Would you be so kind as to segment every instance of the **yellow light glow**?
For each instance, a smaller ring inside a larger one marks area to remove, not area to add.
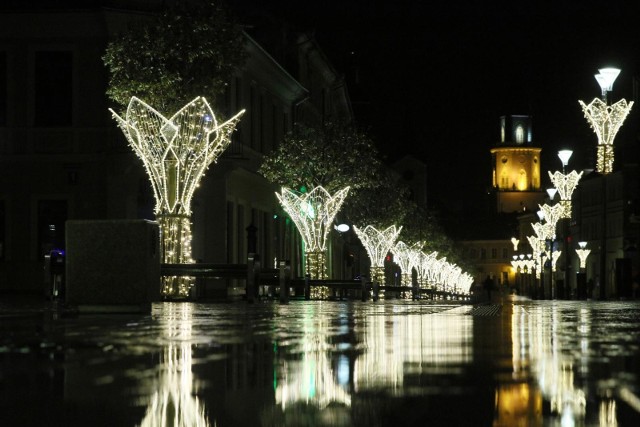
[[[586,269],[586,261],[591,251],[590,249],[577,249],[575,250],[579,258],[580,262],[580,268],[584,269],[585,267]]]

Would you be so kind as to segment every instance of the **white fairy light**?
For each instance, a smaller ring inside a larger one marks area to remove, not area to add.
[[[312,279],[326,279],[326,267],[325,256],[327,237],[336,215],[340,209],[348,193],[350,187],[343,188],[333,195],[319,185],[307,193],[298,193],[283,187],[280,194],[275,193],[283,208],[289,215],[295,224],[304,242],[306,259],[306,270]],[[328,289],[314,286],[313,298],[323,298],[327,293]]]
[[[424,244],[421,241],[410,246],[403,241],[399,241],[390,249],[394,256],[394,261],[401,267],[402,283],[407,286],[411,285],[412,279],[411,277],[412,269],[417,266],[419,260],[420,250]]]
[[[368,225],[362,230],[354,224],[353,228],[366,250],[370,260],[370,268],[371,280],[375,283],[384,284],[384,261],[386,256],[394,245],[396,240],[402,229],[402,226],[398,227],[393,225],[382,231],[377,230],[374,226]]]
[[[571,197],[581,178],[583,173],[582,171],[579,173],[574,170],[567,174],[557,171],[552,174],[549,170],[548,172],[549,176],[560,196],[560,205],[563,207],[562,218],[571,218]]]
[[[589,255],[591,251],[590,249],[585,249],[581,248],[579,249],[575,249],[580,261],[580,268],[582,269],[586,268],[586,262]]]
[[[539,206],[543,213],[545,222],[555,228],[558,221],[563,216],[564,212],[564,206],[557,204],[552,206],[545,204]]]
[[[437,252],[431,252],[427,254],[421,251],[419,254],[419,260],[418,258],[417,268],[419,283],[421,288],[427,288],[432,284],[429,280],[429,273],[433,267],[433,264],[438,254]]]
[[[595,98],[590,104],[586,105],[583,101],[579,101],[586,119],[596,134],[598,139],[597,163],[596,169],[599,173],[606,174],[613,172],[614,155],[613,150],[613,141],[634,103],[633,101],[628,103],[624,98],[609,106],[607,103],[599,98]]]
[[[130,146],[143,163],[152,185],[156,203],[154,212],[160,224],[161,234],[161,243],[164,263],[191,263],[191,203],[194,192],[209,165],[214,162],[231,142],[231,135],[244,110],[223,123],[219,123],[212,109],[204,97],[197,97],[182,108],[170,118],[166,118],[156,110],[135,96],[130,101],[124,118],[110,110],[124,134]],[[183,297],[188,295],[191,279],[187,278],[166,278],[163,283],[163,294]]]

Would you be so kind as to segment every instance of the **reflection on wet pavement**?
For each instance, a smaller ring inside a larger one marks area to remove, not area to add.
[[[272,302],[249,305],[241,303],[158,303],[150,315],[83,315],[72,319],[46,307],[0,304],[0,425],[131,426],[318,426],[457,425],[492,426],[611,426],[640,425],[639,372],[640,350],[640,302],[518,302],[479,306],[443,304],[395,300],[377,303],[296,301],[284,306]]]

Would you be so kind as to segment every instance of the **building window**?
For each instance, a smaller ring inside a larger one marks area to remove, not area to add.
[[[516,129],[516,136],[515,134],[517,144],[522,144],[524,141],[524,130],[522,126],[523,125],[518,125]]]
[[[493,259],[497,259],[497,248],[492,248],[491,251],[491,258]]]
[[[46,127],[67,126],[72,126],[72,111],[73,89],[72,79],[73,69],[73,56],[71,52],[61,51],[42,51],[35,53],[35,68],[34,72],[35,80],[34,125]]]
[[[486,249],[482,248],[480,251],[480,259],[486,259],[487,255],[486,253]]]
[[[508,257],[508,249],[506,248],[502,248],[502,259],[507,259]]]

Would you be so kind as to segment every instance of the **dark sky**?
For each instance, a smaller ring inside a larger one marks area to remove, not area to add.
[[[558,170],[557,150],[563,148],[574,149],[573,167],[593,167],[596,139],[583,116],[578,100],[590,101],[601,93],[593,74],[605,65],[623,69],[614,86],[613,99],[633,98],[633,77],[640,75],[640,1],[557,1],[550,2],[506,0],[397,1],[329,0],[315,2],[282,0],[268,3],[272,11],[296,23],[301,28],[313,29],[319,42],[336,67],[348,76],[350,92],[358,122],[370,128],[382,151],[392,159],[408,152],[422,158],[429,166],[429,181],[433,202],[445,199],[457,209],[471,209],[490,182],[490,147],[498,141],[498,117],[507,114],[528,114],[533,116],[533,142],[543,149],[542,170]],[[633,111],[616,139],[618,158],[635,148],[639,111]],[[450,198],[452,191],[463,196]]]

